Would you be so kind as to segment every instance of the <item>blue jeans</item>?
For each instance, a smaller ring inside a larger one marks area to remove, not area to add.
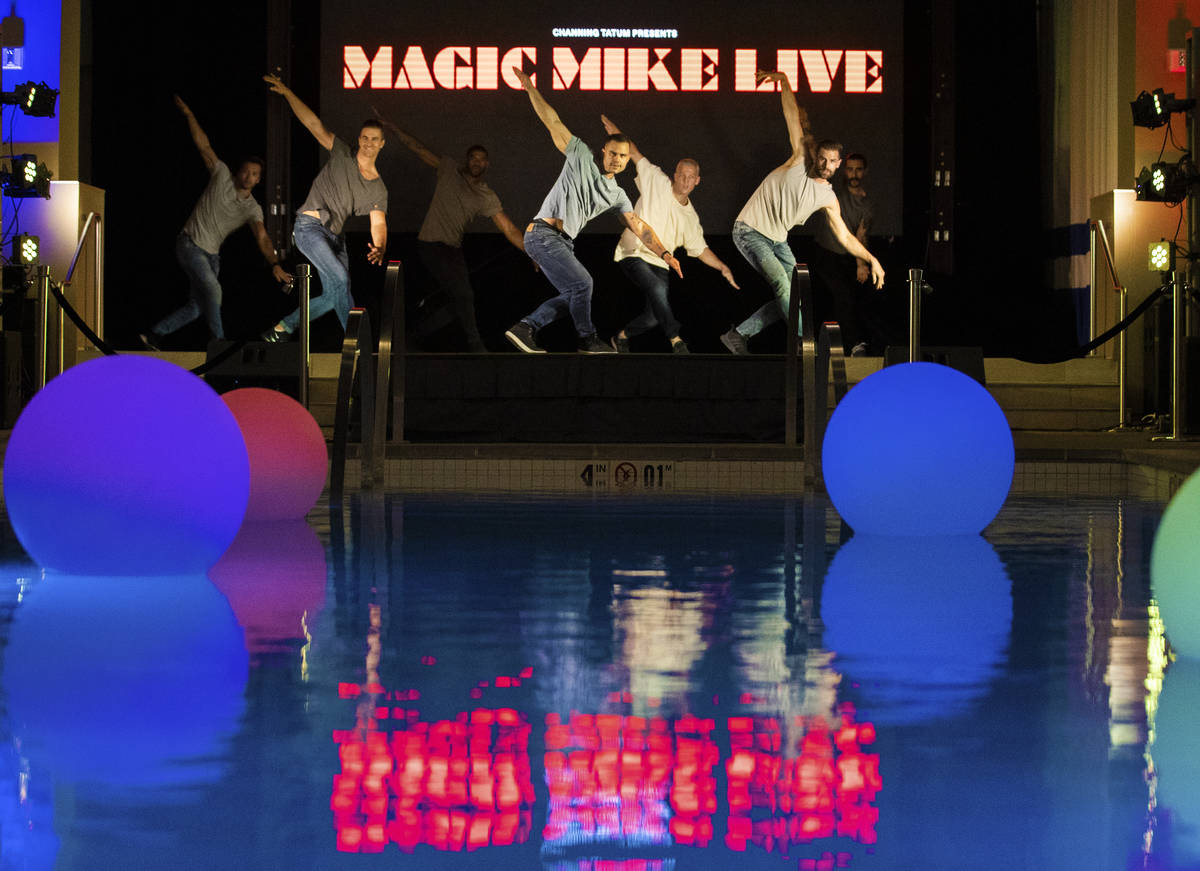
[[[177,261],[189,279],[189,302],[165,317],[152,328],[154,335],[163,336],[173,333],[203,314],[209,330],[216,339],[224,339],[221,315],[222,289],[218,280],[220,257],[216,254],[212,254],[197,246],[186,233],[182,232],[177,236],[175,250]]]
[[[308,215],[298,214],[293,229],[293,239],[297,248],[310,262],[317,271],[322,287],[320,296],[313,298],[310,304],[310,322],[332,310],[335,312],[344,331],[347,324],[349,310],[351,306],[349,260],[344,236],[335,235],[318,220]],[[290,333],[296,330],[299,320],[299,308],[281,321]]]
[[[679,336],[680,325],[673,315],[668,299],[669,279],[669,270],[665,267],[661,268],[650,264],[636,256],[630,256],[618,261],[618,266],[630,281],[640,288],[646,296],[646,305],[643,313],[628,323],[624,329],[628,336],[635,336],[647,332],[657,324],[661,326],[668,339]]]
[[[573,321],[578,336],[583,337],[595,334],[595,328],[591,320],[592,277],[574,255],[573,240],[545,224],[533,223],[524,234],[525,252],[539,267],[558,292],[557,296],[546,301],[523,320],[536,331],[569,314]]]
[[[734,244],[744,257],[768,283],[775,295],[776,300],[767,302],[735,328],[744,337],[754,336],[771,323],[787,317],[793,271],[796,264],[794,255],[786,240],[777,243],[744,223],[739,221],[734,224],[732,233]]]

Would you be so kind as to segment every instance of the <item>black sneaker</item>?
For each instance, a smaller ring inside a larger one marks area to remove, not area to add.
[[[511,326],[505,333],[505,337],[516,347],[524,353],[533,353],[537,354],[546,353],[536,342],[533,328],[523,320]]]
[[[690,350],[686,343],[682,340],[681,340],[672,344],[672,353],[677,354],[690,354]]]
[[[288,342],[290,335],[289,331],[284,330],[280,330],[272,327],[262,333],[260,337],[262,341],[269,343],[277,343]]]
[[[603,342],[594,334],[580,338],[578,345],[579,352],[585,354],[612,354],[617,353],[615,348]]]
[[[850,354],[851,357],[863,357],[867,356],[868,347],[865,342],[860,342],[853,347]]]
[[[749,353],[745,338],[735,329],[731,329],[720,336],[720,340],[730,352],[736,355],[748,355]]]
[[[618,353],[630,353],[629,338],[616,335],[610,340],[614,350]]]
[[[151,330],[146,333],[137,335],[142,344],[144,350],[156,352],[161,350],[159,346],[160,337]]]

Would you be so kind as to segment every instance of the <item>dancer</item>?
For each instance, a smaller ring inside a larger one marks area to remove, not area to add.
[[[333,309],[345,330],[351,304],[349,258],[342,226],[350,215],[369,215],[371,242],[367,245],[366,260],[373,265],[382,265],[387,243],[387,189],[376,168],[376,159],[385,142],[381,123],[372,119],[363,122],[354,151],[327,129],[318,116],[274,74],[263,76],[271,91],[284,97],[297,118],[329,153],[329,159],[317,175],[294,223],[293,238],[296,246],[318,271],[323,291],[310,305],[310,322]],[[262,338],[269,342],[284,341],[298,327],[299,313],[298,309],[263,334]]]
[[[242,160],[235,175],[216,155],[206,134],[185,102],[175,94],[174,103],[186,119],[192,139],[210,175],[209,181],[176,240],[176,258],[189,280],[189,301],[138,336],[147,350],[158,350],[163,339],[203,315],[210,333],[216,339],[224,339],[221,306],[223,292],[219,282],[220,246],[233,231],[244,225],[251,227],[257,245],[271,269],[275,279],[290,289],[292,277],[282,266],[264,226],[262,209],[251,193],[262,177],[263,161],[258,157],[249,157]]]
[[[630,146],[627,137],[613,133],[604,141],[600,157],[604,168],[598,167],[588,147],[570,132],[533,85],[530,76],[519,69],[513,68],[528,94],[535,113],[549,131],[555,146],[566,155],[564,166],[533,221],[527,226],[524,236],[525,249],[559,293],[510,328],[504,336],[521,351],[528,353],[546,353],[536,342],[536,332],[555,320],[570,315],[577,333],[579,352],[589,354],[616,353],[612,347],[598,339],[591,318],[592,277],[574,255],[573,240],[590,220],[608,211],[619,211],[622,221],[647,247],[683,277],[678,260],[667,250],[652,228],[636,215],[631,202],[614,178],[629,162]]]
[[[732,230],[734,244],[751,265],[767,280],[776,298],[767,302],[740,324],[721,336],[722,343],[734,354],[749,354],[746,341],[771,323],[787,315],[795,258],[787,242],[787,234],[791,227],[804,223],[816,210],[825,209],[834,238],[850,253],[869,262],[871,282],[878,288],[883,286],[884,272],[879,262],[854,236],[845,225],[832,187],[826,180],[810,177],[808,168],[836,166],[841,154],[837,152],[818,153],[810,129],[807,113],[799,107],[786,75],[781,72],[758,71],[755,79],[760,83],[768,80],[779,82],[783,112],[792,150],[790,158],[767,176],[738,215]]]
[[[475,314],[474,297],[462,248],[465,226],[476,217],[489,217],[511,244],[524,253],[523,235],[502,209],[501,202],[483,178],[490,166],[488,150],[480,144],[467,148],[465,164],[446,156],[438,156],[417,139],[386,119],[380,119],[384,126],[425,163],[437,170],[437,186],[418,235],[417,250],[421,261],[450,299],[452,308],[467,337],[469,351],[487,352],[478,330]]]
[[[630,140],[630,156],[636,167],[636,184],[640,194],[633,211],[658,229],[666,249],[673,251],[682,245],[688,254],[716,270],[737,290],[738,286],[729,268],[707,245],[699,218],[690,200],[690,194],[700,182],[699,163],[691,158],[683,158],[677,164],[673,177],[668,177],[663,170],[649,161]],[[613,348],[622,353],[629,352],[629,339],[660,325],[670,341],[672,353],[689,353],[689,348],[680,336],[680,326],[671,309],[668,295],[669,271],[635,234],[627,229],[621,235],[614,257],[622,271],[646,296],[646,306],[643,312],[619,331],[612,339]],[[601,115],[601,120],[608,134],[621,134],[620,130],[607,116]]]

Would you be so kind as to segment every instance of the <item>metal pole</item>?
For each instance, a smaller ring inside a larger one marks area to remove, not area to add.
[[[99,338],[103,340],[105,336],[103,306],[104,292],[103,254],[102,215],[96,214],[94,228],[95,226],[95,312],[96,322],[94,326],[94,331]]]
[[[1122,329],[1118,336],[1118,380],[1119,418],[1118,429],[1125,429],[1128,420],[1127,403],[1127,387],[1126,383],[1127,371],[1126,330]],[[1119,317],[1118,322],[1123,322],[1127,314],[1128,290],[1122,285],[1119,289]]]
[[[1186,334],[1185,281],[1179,271],[1172,273],[1172,306],[1173,322],[1172,355],[1172,399],[1171,404],[1172,426],[1172,439],[1180,439],[1184,434],[1187,410],[1185,355],[1186,345]]]
[[[1089,342],[1094,340],[1097,334],[1097,299],[1096,295],[1097,261],[1096,253],[1097,245],[1097,226],[1095,221],[1089,221],[1089,338]],[[1098,352],[1094,350],[1089,353],[1089,357],[1094,355]],[[1124,423],[1123,416],[1120,423]]]
[[[45,385],[47,380],[47,365],[48,341],[47,337],[49,306],[50,267],[45,264],[37,265],[37,273],[36,286],[37,300],[35,332],[36,349],[35,372],[35,382],[36,388],[39,392]]]
[[[299,264],[297,268],[299,303],[299,339],[301,348],[299,382],[299,402],[308,409],[309,403],[310,345],[310,325],[309,321],[311,288],[311,264]]]
[[[917,362],[921,356],[920,346],[921,340],[921,333],[920,296],[923,283],[923,270],[919,268],[909,268],[909,290],[910,294],[909,307],[909,362]]]

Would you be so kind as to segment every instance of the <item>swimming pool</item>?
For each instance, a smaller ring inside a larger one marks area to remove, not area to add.
[[[1197,801],[1186,783],[1200,677],[1188,662],[1169,663],[1146,569],[1161,504],[1113,497],[1012,497],[984,537],[927,541],[852,538],[820,497],[624,496],[487,497],[459,495],[355,498],[342,514],[318,508],[306,524],[247,529],[208,578],[74,580],[40,575],[6,533],[0,591],[2,657],[37,663],[34,679],[7,691],[0,746],[0,869],[423,867],[630,871],[745,868],[1016,869],[1196,868]]]

